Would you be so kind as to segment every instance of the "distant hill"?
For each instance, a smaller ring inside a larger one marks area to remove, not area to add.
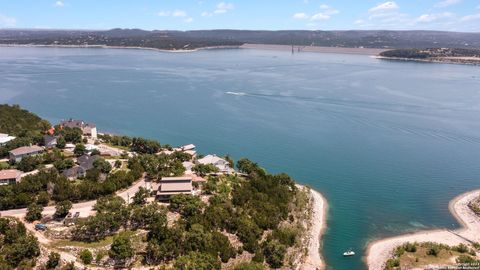
[[[163,49],[190,49],[213,46],[237,46],[245,43],[311,46],[384,48],[400,49],[405,48],[480,48],[480,33],[470,33],[435,31],[399,31],[373,30],[363,31],[359,30],[345,31],[306,31],[302,30],[280,31],[227,30],[168,31],[155,30],[149,31],[138,29],[113,29],[104,31],[70,30],[37,30],[5,29],[0,31],[0,44],[27,44],[50,45],[96,45],[119,46],[133,46]]]

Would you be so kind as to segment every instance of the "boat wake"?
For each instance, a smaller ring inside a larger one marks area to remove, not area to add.
[[[226,94],[238,96],[243,96],[247,95],[247,94],[243,92],[238,92],[228,91],[224,93],[226,93]]]

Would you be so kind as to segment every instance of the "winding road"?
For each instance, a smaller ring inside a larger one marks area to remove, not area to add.
[[[135,182],[128,188],[117,192],[116,195],[122,198],[127,202],[129,202],[130,198],[138,191],[140,187],[152,188],[151,182],[146,180],[146,175],[144,174],[140,179]],[[87,217],[94,213],[93,207],[96,203],[96,200],[89,201],[83,202],[73,204],[70,212],[74,213],[79,212],[81,217]],[[22,218],[27,213],[27,208],[23,208],[19,209],[14,209],[10,210],[0,211],[0,216],[9,216],[13,217]],[[46,206],[41,214],[45,215],[51,215],[55,213],[55,206]]]

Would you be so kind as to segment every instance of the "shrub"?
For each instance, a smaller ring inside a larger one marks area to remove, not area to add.
[[[27,221],[32,222],[36,220],[40,220],[42,217],[43,208],[42,206],[35,203],[33,203],[28,206],[27,211],[25,218]]]
[[[459,245],[452,248],[452,250],[456,251],[460,253],[465,253],[469,251],[469,248],[464,244],[463,243],[459,244]]]
[[[234,270],[264,270],[265,268],[262,264],[254,262],[242,262],[234,267]]]
[[[54,269],[59,265],[60,259],[60,254],[59,254],[55,252],[51,252],[48,257],[48,261],[47,261],[45,266],[47,270]]]
[[[85,249],[81,251],[79,255],[81,260],[84,264],[90,264],[92,262],[93,258],[93,256],[89,249]]]
[[[386,265],[384,269],[385,270],[392,270],[397,268],[400,267],[400,263],[399,259],[389,259],[388,261],[387,259]]]
[[[279,268],[283,266],[283,263],[286,252],[286,246],[280,243],[276,240],[271,240],[264,243],[263,250],[267,263],[273,268]]]

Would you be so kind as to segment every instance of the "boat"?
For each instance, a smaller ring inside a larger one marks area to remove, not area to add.
[[[349,249],[343,253],[344,258],[345,257],[354,256],[355,254],[355,253],[351,248]]]

